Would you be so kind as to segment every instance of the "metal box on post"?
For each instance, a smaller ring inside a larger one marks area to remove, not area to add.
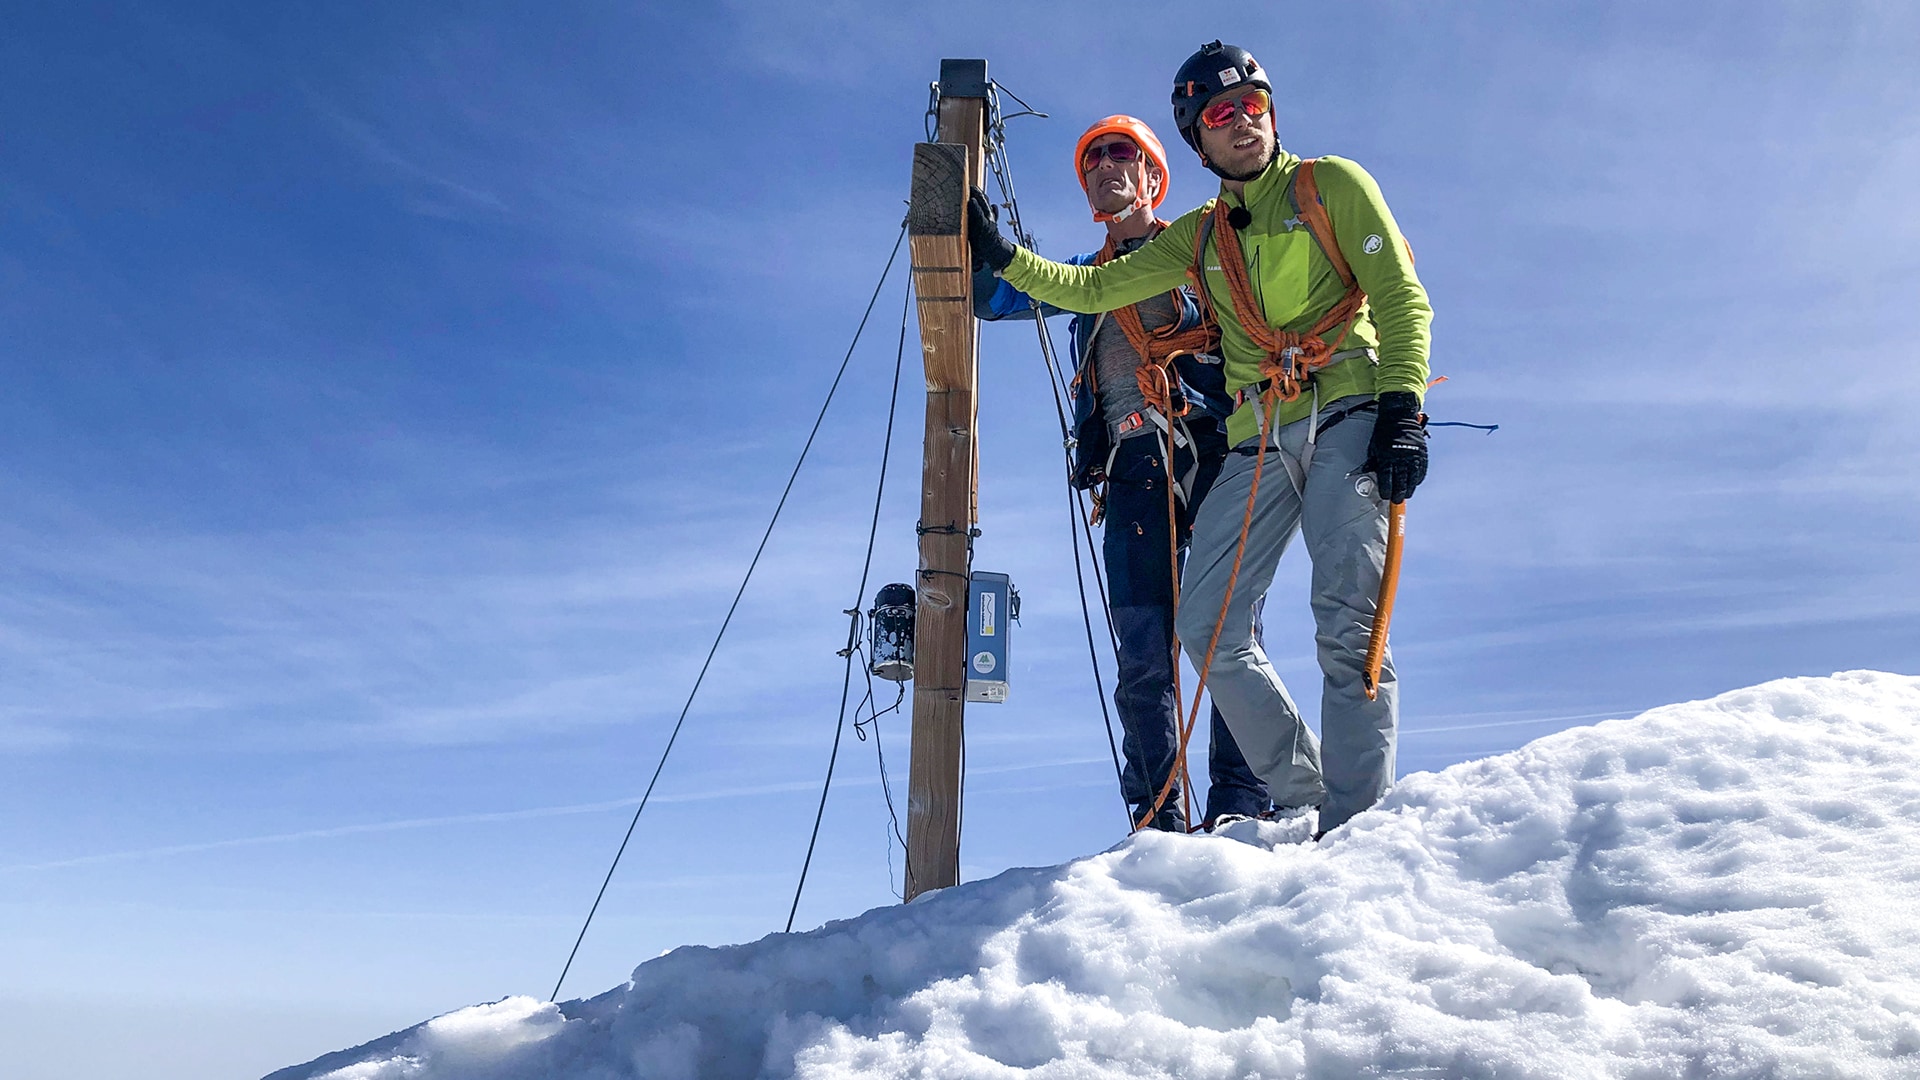
[[[1017,596],[1007,574],[974,571],[970,578],[967,637],[967,674],[964,699],[968,702],[999,703],[1007,701],[1010,674],[1009,635],[1011,621],[1017,616]]]

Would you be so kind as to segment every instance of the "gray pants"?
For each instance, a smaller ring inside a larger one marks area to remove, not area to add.
[[[1322,431],[1303,471],[1309,421],[1301,420],[1273,432],[1262,470],[1240,570],[1229,601],[1225,598],[1255,470],[1257,439],[1250,439],[1232,453],[1198,513],[1183,579],[1177,630],[1197,669],[1226,600],[1225,623],[1207,671],[1207,686],[1242,752],[1279,807],[1320,806],[1320,829],[1332,829],[1377,802],[1393,784],[1398,707],[1397,684],[1390,654],[1383,663],[1377,700],[1366,699],[1362,677],[1384,562],[1388,505],[1374,496],[1373,477],[1362,472],[1375,414],[1360,412]],[[1253,609],[1270,587],[1279,559],[1296,533],[1303,535],[1312,564],[1311,599],[1318,659],[1323,674],[1321,740],[1314,738],[1253,632]],[[1357,397],[1324,404],[1321,420],[1365,400]]]

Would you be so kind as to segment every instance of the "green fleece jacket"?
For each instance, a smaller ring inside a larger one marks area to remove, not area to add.
[[[1423,398],[1429,369],[1431,308],[1405,242],[1373,178],[1356,163],[1337,157],[1320,157],[1314,175],[1342,251],[1367,299],[1341,349],[1374,348],[1378,367],[1363,356],[1323,368],[1315,377],[1321,403],[1352,395],[1405,390]],[[1244,200],[1222,189],[1220,197],[1248,210],[1253,220],[1240,234],[1253,288],[1270,326],[1303,333],[1342,298],[1346,290],[1307,227],[1296,218],[1287,191],[1300,158],[1281,150],[1266,170],[1245,186]],[[1020,248],[1000,276],[1031,296],[1071,312],[1109,311],[1173,289],[1185,281],[1201,220],[1217,199],[1181,216],[1137,251],[1100,266],[1076,266],[1050,261]],[[1227,387],[1232,390],[1258,382],[1263,353],[1245,332],[1220,265],[1216,243],[1210,237],[1206,255],[1208,290],[1221,325]],[[1231,417],[1227,432],[1235,445],[1253,436],[1258,427],[1250,402]],[[1309,394],[1277,409],[1276,427],[1305,417],[1313,405]]]

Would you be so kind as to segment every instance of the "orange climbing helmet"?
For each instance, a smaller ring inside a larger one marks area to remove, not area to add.
[[[1117,134],[1126,136],[1144,153],[1151,164],[1157,166],[1162,174],[1162,180],[1158,191],[1150,201],[1143,192],[1131,207],[1117,214],[1094,212],[1096,222],[1122,220],[1143,209],[1156,209],[1165,200],[1170,181],[1170,173],[1163,145],[1143,121],[1129,115],[1112,115],[1096,122],[1081,135],[1075,147],[1074,165],[1084,192],[1087,188],[1087,173],[1082,164],[1091,142],[1104,135]]]

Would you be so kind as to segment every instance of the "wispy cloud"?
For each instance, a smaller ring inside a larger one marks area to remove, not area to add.
[[[371,124],[315,99],[312,103],[315,113],[361,155],[406,181],[419,183],[441,196],[438,200],[416,204],[437,216],[448,213],[446,208],[449,201],[459,210],[495,216],[512,213],[509,206],[499,195],[456,178],[400,150]]]
[[[1402,738],[1415,737],[1473,731],[1544,725],[1566,725],[1570,723],[1612,719],[1633,715],[1632,711],[1613,710],[1609,711],[1532,717],[1524,719],[1496,720],[1463,724],[1412,724],[1404,726],[1400,732]]]
[[[82,513],[74,531],[0,530],[10,569],[0,608],[0,645],[15,673],[0,696],[0,725],[14,749],[81,739],[137,740],[183,729],[214,729],[238,740],[467,742],[522,738],[577,726],[673,715],[745,569],[757,535],[718,525],[713,506],[673,519],[644,508],[694,504],[712,494],[663,484],[632,511],[547,509],[545,520],[351,520],[294,528],[133,535]],[[752,701],[768,687],[838,679],[832,651],[845,636],[844,608],[861,541],[834,526],[835,514],[816,505],[793,508],[770,547],[718,663],[717,676],[748,664],[752,677],[709,680],[699,706],[708,716]],[[794,612],[803,627],[768,617],[780,608]],[[47,508],[55,495],[28,502]]]
[[[269,834],[155,846],[27,863],[0,865],[0,874],[21,874],[111,863],[159,859],[236,849],[412,831],[507,823],[558,817],[601,814],[639,806],[640,795],[611,800],[520,809],[413,818],[324,827]],[[709,789],[703,791],[655,794],[647,804],[673,805],[721,802],[732,804],[768,796],[819,790],[818,779]],[[1106,763],[1098,758],[1067,758],[972,769],[968,775],[975,780],[1054,770],[1073,770]],[[841,776],[834,781],[836,790],[880,787],[879,776]],[[1039,787],[993,788],[997,791],[1049,790],[1052,785]]]

